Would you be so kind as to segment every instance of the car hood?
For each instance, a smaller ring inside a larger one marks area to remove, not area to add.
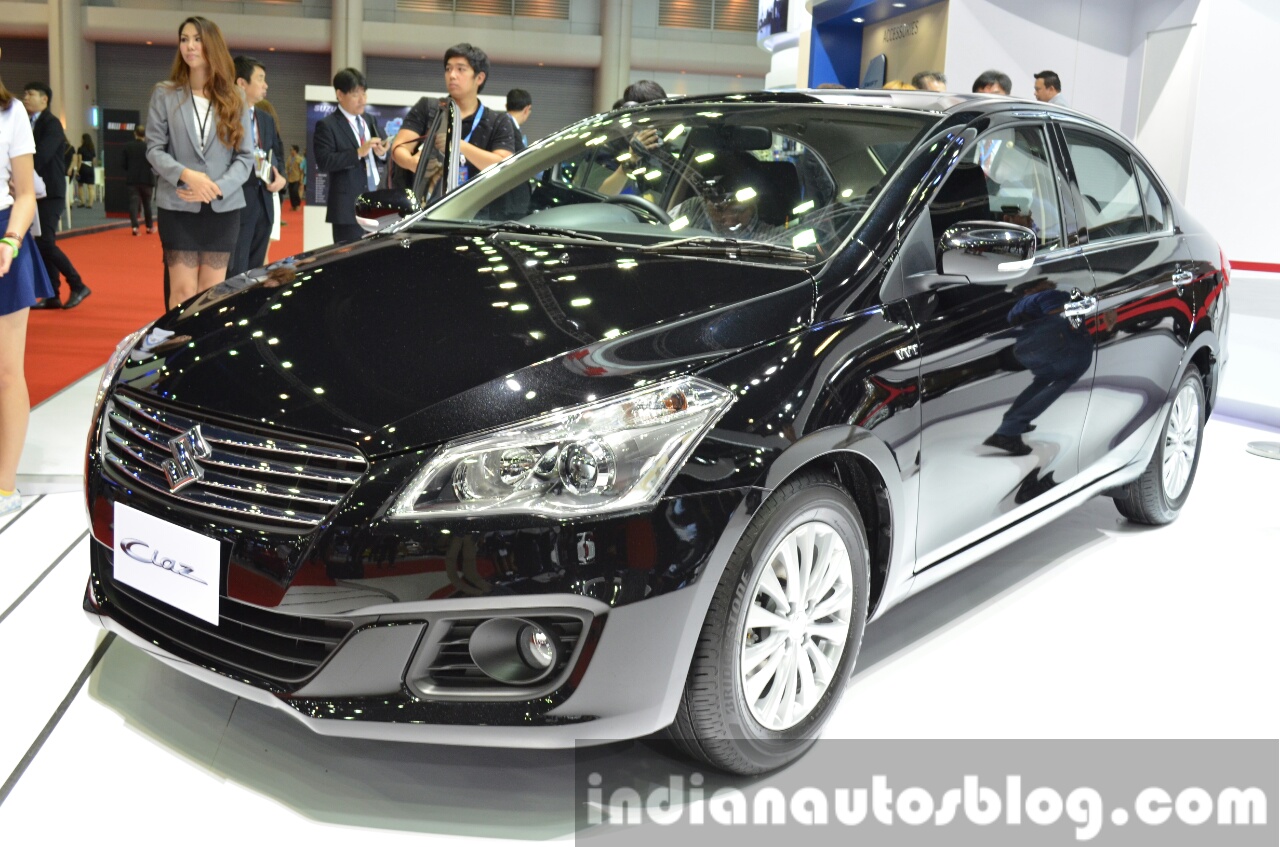
[[[174,334],[133,353],[118,382],[133,393],[212,417],[244,421],[263,429],[304,433],[358,445],[370,456],[419,447],[618,392],[664,376],[688,372],[735,351],[780,336],[812,320],[813,282],[804,268],[647,253],[611,244],[523,236],[399,233],[303,254],[225,282],[160,319],[155,327]]]

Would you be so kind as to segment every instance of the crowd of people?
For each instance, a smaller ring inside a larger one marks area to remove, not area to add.
[[[1063,84],[1058,74],[1050,70],[1034,73],[1033,94],[1036,100],[1069,108],[1067,99],[1062,92]],[[921,90],[939,92],[947,91],[947,78],[943,72],[930,70],[916,73],[909,82],[895,79],[885,82],[881,88],[887,90]],[[1013,86],[1011,78],[1005,73],[995,69],[985,71],[976,78],[971,87],[971,92],[1012,96]],[[838,84],[822,84],[818,88],[844,88]]]

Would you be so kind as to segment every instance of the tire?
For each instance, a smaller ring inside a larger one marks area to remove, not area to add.
[[[870,579],[866,533],[854,504],[832,477],[811,473],[786,482],[763,504],[735,549],[715,593],[702,628],[676,718],[670,732],[677,745],[690,756],[732,774],[749,775],[776,769],[800,757],[813,743],[841,697],[854,665],[865,630]],[[802,610],[788,590],[789,583],[803,583],[803,551],[809,551],[809,574],[824,574]],[[761,624],[780,618],[791,621],[788,632]]]
[[[1198,370],[1193,366],[1182,377],[1163,425],[1160,440],[1147,467],[1139,478],[1120,489],[1119,494],[1113,498],[1119,512],[1130,521],[1148,525],[1166,525],[1177,517],[1190,492],[1197,468],[1201,450],[1205,420],[1205,398],[1202,380]]]

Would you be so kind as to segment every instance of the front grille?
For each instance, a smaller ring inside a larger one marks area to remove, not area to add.
[[[233,517],[274,528],[304,528],[318,525],[346,495],[368,467],[365,458],[354,449],[322,445],[269,434],[250,432],[192,418],[151,402],[145,402],[118,393],[108,400],[104,431],[103,458],[106,466],[132,484],[138,484],[194,507],[213,517]],[[176,491],[172,489],[163,467],[175,456],[169,442],[176,437],[198,426],[209,455],[191,457],[203,475]]]
[[[111,578],[109,561],[97,569],[97,594],[103,602],[103,611],[140,636],[179,657],[224,674],[290,692],[315,673],[354,627],[351,621],[303,617],[264,610],[224,598],[220,599],[219,622],[217,626],[189,615]]]
[[[470,640],[472,633],[485,619],[453,620],[446,624],[448,628],[438,645],[438,650],[427,670],[427,677],[434,686],[456,690],[491,689],[498,683],[478,668],[470,656]],[[548,679],[557,679],[573,658],[583,630],[583,621],[575,617],[536,615],[537,621],[547,627],[559,643],[559,660],[554,670],[548,675]]]

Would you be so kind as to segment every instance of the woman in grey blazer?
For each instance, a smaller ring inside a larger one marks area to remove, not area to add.
[[[146,130],[147,158],[159,176],[156,196],[160,237],[171,284],[168,306],[173,307],[222,281],[239,231],[239,214],[245,203],[241,187],[252,172],[253,158],[248,110],[234,81],[233,61],[218,26],[201,16],[188,17],[179,28],[179,45],[169,79],[157,85],[152,95]]]

